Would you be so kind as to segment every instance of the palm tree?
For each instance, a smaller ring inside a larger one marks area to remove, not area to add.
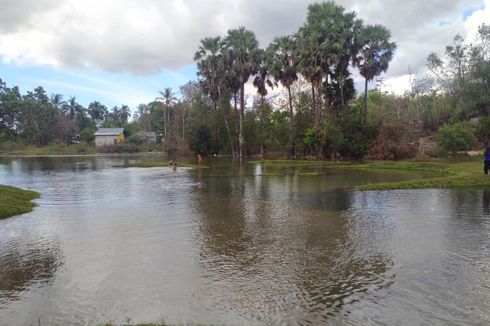
[[[164,136],[167,137],[167,134],[170,134],[170,113],[173,103],[174,105],[177,99],[173,93],[171,88],[167,87],[162,91],[157,92],[162,96],[155,98],[159,100],[163,101],[164,107],[163,105],[164,113],[163,111],[164,121]]]
[[[294,58],[296,44],[290,36],[282,36],[274,39],[267,49],[267,57],[266,61],[267,67],[271,75],[287,89],[289,102],[289,109],[290,123],[291,125],[289,135],[289,152],[291,157],[295,157],[295,145],[294,141],[295,135],[293,108],[291,91],[291,87],[298,78],[297,71],[297,62],[295,56]]]
[[[217,104],[219,100],[221,79],[220,81],[221,76],[219,72],[222,70],[222,42],[220,37],[208,37],[201,40],[198,50],[194,56],[194,60],[196,61],[198,69],[198,74],[202,79],[200,80],[204,93],[210,97],[215,111],[217,110]]]
[[[397,46],[394,42],[390,42],[391,33],[388,29],[381,25],[368,25],[362,29],[360,39],[361,47],[358,55],[355,59],[355,63],[359,69],[360,73],[365,79],[364,108],[364,121],[365,123],[367,118],[368,96],[368,83],[381,73],[386,72],[392,59]]]
[[[262,158],[264,155],[264,113],[265,97],[268,93],[267,87],[273,88],[276,85],[274,81],[268,71],[264,61],[260,65],[258,72],[254,79],[253,84],[257,88],[257,92],[261,98],[260,110],[261,132],[260,154]],[[265,59],[265,54],[262,50],[264,59]]]
[[[106,106],[97,101],[94,101],[88,105],[88,113],[92,119],[99,122],[105,120],[108,113],[108,110]]]
[[[131,109],[126,105],[122,105],[120,109],[118,111],[118,115],[122,123],[127,123],[129,118],[131,115]]]
[[[61,111],[63,107],[67,102],[63,100],[63,95],[61,94],[51,94],[50,99],[51,104],[57,109]]]
[[[245,157],[244,119],[245,103],[244,86],[250,76],[256,73],[260,59],[258,47],[258,42],[254,33],[241,26],[237,29],[229,30],[224,42],[227,49],[230,53],[231,63],[229,70],[238,78],[240,89],[240,104],[239,127],[239,156],[241,160]]]
[[[76,102],[76,98],[75,96],[71,96],[67,102],[62,106],[62,111],[70,117],[70,119],[74,119],[77,112],[78,111],[80,111],[80,105]]]

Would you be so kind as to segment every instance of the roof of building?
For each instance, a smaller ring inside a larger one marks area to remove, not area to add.
[[[124,132],[124,128],[99,128],[95,133],[94,135],[97,136],[109,136],[116,135],[116,136]]]

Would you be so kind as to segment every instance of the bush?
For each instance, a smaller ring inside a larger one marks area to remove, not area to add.
[[[145,141],[143,138],[138,135],[132,135],[128,137],[126,141],[127,141],[127,143],[138,145],[141,145],[146,142]]]
[[[413,158],[417,153],[415,145],[411,144],[404,140],[404,129],[403,125],[388,123],[382,125],[374,143],[369,152],[369,157],[374,159],[385,160],[394,160]]]
[[[80,140],[81,140],[88,143],[91,142],[93,142],[95,138],[94,134],[95,132],[95,130],[91,128],[86,128],[80,131]]]
[[[440,128],[437,135],[437,142],[444,150],[449,151],[461,151],[470,150],[475,143],[476,139],[474,129],[469,123],[465,122],[462,122],[451,125],[445,126]]]
[[[110,144],[112,145],[107,145],[101,146],[97,148],[97,152],[104,153],[137,153],[141,151],[139,146],[132,144],[113,144],[115,145]]]

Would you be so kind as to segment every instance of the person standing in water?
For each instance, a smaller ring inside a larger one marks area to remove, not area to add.
[[[484,172],[487,176],[490,169],[490,147],[488,147],[485,149],[484,158]]]

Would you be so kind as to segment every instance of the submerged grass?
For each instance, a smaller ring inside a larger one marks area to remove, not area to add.
[[[0,220],[8,217],[25,213],[32,211],[35,206],[31,201],[37,198],[39,198],[40,194],[36,192],[21,189],[9,186],[0,185]]]
[[[428,161],[402,161],[398,162],[390,161],[370,161],[357,163],[353,162],[302,161],[291,160],[269,161],[251,161],[248,163],[260,163],[266,167],[307,166],[338,168],[354,169],[361,170],[388,170],[411,171],[430,172],[435,175],[429,178],[417,179],[406,181],[383,183],[374,183],[364,184],[357,187],[358,190],[382,190],[405,189],[438,188],[473,188],[490,187],[490,176],[483,175],[483,160],[480,158],[473,158],[469,160],[449,161],[438,160]]]

